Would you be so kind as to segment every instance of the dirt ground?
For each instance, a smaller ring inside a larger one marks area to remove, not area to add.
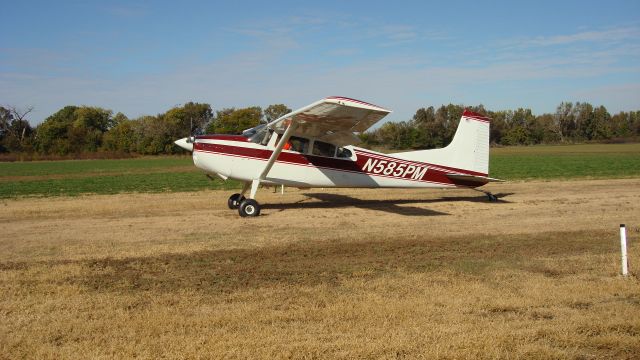
[[[619,274],[619,223],[628,224],[631,270],[638,271],[640,252],[640,179],[504,183],[486,186],[500,198],[495,204],[486,201],[484,195],[470,190],[425,190],[287,189],[284,195],[265,188],[257,194],[263,208],[261,217],[244,219],[225,205],[230,192],[208,191],[193,193],[134,194],[7,200],[0,201],[0,358],[30,357],[45,358],[103,357],[240,358],[465,358],[488,357],[586,358],[601,357],[637,358],[640,351],[640,286],[635,275],[623,280]]]

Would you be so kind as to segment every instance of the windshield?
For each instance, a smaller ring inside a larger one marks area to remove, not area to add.
[[[242,135],[248,138],[251,142],[265,145],[268,141],[271,134],[271,131],[267,128],[267,124],[261,124],[257,126],[243,131]]]

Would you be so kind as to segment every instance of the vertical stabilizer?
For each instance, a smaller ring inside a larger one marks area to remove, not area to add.
[[[403,159],[424,162],[448,167],[466,171],[477,175],[488,176],[489,164],[489,135],[490,119],[481,115],[465,109],[461,118],[457,129],[453,139],[449,145],[443,148],[437,149],[406,152],[393,154],[394,156]]]

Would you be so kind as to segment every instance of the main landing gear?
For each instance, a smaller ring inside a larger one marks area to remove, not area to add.
[[[244,199],[240,204],[238,210],[240,216],[243,217],[254,217],[259,216],[261,208],[259,204],[256,200],[252,199]]]
[[[227,204],[229,207],[229,209],[238,209],[238,214],[243,217],[252,216],[256,216],[260,215],[260,204],[253,199],[248,199],[240,194],[234,194],[227,200]]]
[[[247,199],[242,195],[237,193],[230,196],[228,200],[228,205],[229,209],[237,209],[241,217],[254,217],[259,216],[261,208],[260,204],[256,200],[252,199]]]
[[[228,205],[229,209],[237,209],[240,216],[243,217],[256,217],[260,215],[261,206],[255,199],[251,198],[245,198],[244,194],[248,191],[252,184],[251,182],[245,184],[241,193],[237,193],[230,196],[228,200]],[[252,197],[256,195],[254,193]]]

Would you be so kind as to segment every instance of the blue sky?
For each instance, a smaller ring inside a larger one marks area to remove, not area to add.
[[[409,120],[419,107],[446,104],[482,104],[494,110],[528,107],[538,114],[553,111],[561,101],[585,101],[605,106],[612,112],[640,109],[640,1],[492,1],[487,4],[477,1],[325,1],[321,2],[283,1],[5,1],[0,26],[0,105],[35,106],[31,122],[38,123],[65,105],[92,105],[123,112],[130,117],[160,113],[187,101],[208,102],[214,109],[283,103],[295,109],[329,95],[351,96],[394,110],[388,120]]]

